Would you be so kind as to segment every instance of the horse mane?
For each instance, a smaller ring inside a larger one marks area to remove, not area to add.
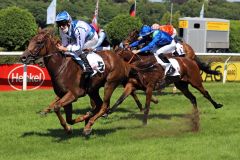
[[[47,38],[47,37],[52,39],[54,41],[54,45],[55,44],[61,43],[61,39],[60,41],[59,37],[56,36],[54,28],[50,27],[42,29],[41,28],[38,32],[38,35],[43,35],[43,37]]]

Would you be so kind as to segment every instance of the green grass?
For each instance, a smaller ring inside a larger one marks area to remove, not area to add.
[[[225,105],[222,109],[217,110],[197,91],[191,88],[197,99],[200,112],[200,131],[196,133],[191,132],[191,121],[189,117],[192,110],[191,104],[181,93],[158,95],[159,104],[152,104],[149,117],[148,125],[143,127],[141,122],[142,114],[138,110],[131,96],[120,106],[118,110],[107,118],[101,118],[94,124],[92,134],[89,138],[85,138],[82,134],[84,123],[75,124],[73,127],[73,135],[67,135],[65,134],[55,114],[51,113],[46,118],[41,118],[36,112],[47,106],[54,98],[54,92],[49,90],[5,92],[0,92],[0,106],[1,110],[0,115],[0,160],[79,160],[83,159],[90,160],[94,159],[119,160],[133,159],[138,160],[231,160],[240,159],[240,122],[239,93],[240,83],[227,83],[224,85],[221,83],[204,83],[205,87],[216,101]],[[74,118],[79,114],[83,114],[90,108],[88,96],[78,100],[74,105]],[[118,97],[122,92],[122,88],[118,88],[111,99],[111,104],[116,101]],[[139,92],[139,98],[143,104],[145,101],[143,92]],[[168,93],[173,89],[169,87],[163,93]]]

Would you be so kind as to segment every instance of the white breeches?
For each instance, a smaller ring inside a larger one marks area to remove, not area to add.
[[[111,50],[110,44],[109,46],[102,47],[102,46],[97,47],[94,51],[100,51],[107,50]]]
[[[173,33],[171,37],[174,39],[177,34],[177,32],[175,28],[173,29]]]
[[[159,56],[157,55],[164,54],[171,53],[175,50],[176,46],[176,43],[173,39],[172,42],[168,45],[166,45],[156,50],[158,51],[154,52],[154,55]]]

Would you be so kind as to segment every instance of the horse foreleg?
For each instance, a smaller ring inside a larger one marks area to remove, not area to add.
[[[128,85],[127,83],[124,89],[124,92],[122,94],[116,102],[111,108],[108,112],[109,114],[113,113],[122,102],[123,102],[131,93],[133,97],[135,97],[134,99],[138,106],[140,110],[142,110],[142,106],[136,95],[133,91],[133,85],[132,83],[128,83]]]
[[[152,86],[148,86],[146,90],[146,98],[145,107],[143,121],[143,125],[146,125],[147,123],[148,116],[150,108],[150,104],[153,90],[153,87]]]
[[[118,84],[119,83],[113,82],[107,82],[106,84],[105,82],[104,91],[104,96],[103,103],[99,111],[100,112],[97,112],[94,116],[90,118],[84,129],[83,133],[86,135],[89,135],[90,134],[92,129],[91,128],[91,127],[97,119],[107,112],[110,102],[110,99],[114,90],[115,90]]]
[[[67,93],[54,104],[54,110],[58,110],[62,107],[71,103],[77,99],[77,96],[75,95],[70,91],[67,92]]]
[[[43,109],[43,110],[39,112],[41,115],[46,115],[51,112],[52,108],[53,110],[56,103],[60,98],[61,97],[56,96],[54,100],[48,105],[49,106]]]
[[[72,128],[68,125],[67,124],[65,120],[61,114],[60,111],[60,109],[55,110],[57,109],[54,110],[54,111],[56,114],[60,122],[60,123],[66,132],[67,134],[71,134],[72,132]],[[72,116],[72,104],[68,104],[70,105],[64,106],[64,109],[66,114],[66,118],[69,123],[71,123],[70,120]],[[67,112],[66,109],[68,108],[69,108]]]
[[[61,107],[65,107],[65,112],[67,108],[72,106],[73,105],[69,105],[74,101],[75,101],[77,97],[70,91],[67,92],[67,93],[54,104],[54,111],[56,114],[60,122],[60,123],[64,129],[67,133],[71,133],[72,131],[71,132],[71,127],[66,124],[66,122],[62,116],[60,112]]]

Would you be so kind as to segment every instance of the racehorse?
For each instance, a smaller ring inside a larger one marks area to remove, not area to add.
[[[188,44],[184,42],[180,41],[177,42],[179,43],[183,46],[184,54],[185,52],[185,57],[189,58],[197,62],[198,66],[200,69],[208,74],[219,75],[219,72],[214,70],[211,70],[209,65],[208,65],[200,60],[199,57],[197,57],[192,47]],[[130,32],[127,38],[122,42],[123,44],[123,46],[127,47],[129,44],[137,40],[137,39],[139,35],[139,31],[136,29],[134,29],[134,30]],[[169,58],[174,57],[176,56],[171,53],[167,54],[165,55]]]
[[[67,133],[72,133],[71,127],[67,125],[67,123],[72,125],[79,122],[85,121],[86,124],[84,129],[83,134],[87,135],[91,133],[92,128],[91,128],[95,121],[105,113],[109,107],[110,99],[113,92],[116,88],[123,80],[127,78],[129,73],[131,69],[130,65],[126,65],[124,61],[117,55],[110,51],[104,51],[97,53],[102,59],[105,65],[105,69],[103,73],[98,73],[90,78],[86,78],[82,68],[71,58],[62,53],[56,48],[56,44],[59,42],[54,35],[52,30],[48,29],[43,29],[36,35],[31,39],[27,48],[23,54],[20,58],[23,63],[29,64],[42,57],[43,57],[45,65],[50,75],[54,91],[57,97],[53,102],[54,110],[62,126]],[[75,119],[72,119],[72,103],[80,97],[84,97],[87,93],[96,106],[91,112],[87,112],[84,116],[79,116]],[[99,89],[104,85],[104,96],[102,100],[99,94]],[[66,120],[61,116],[60,110],[63,106],[66,116]],[[48,111],[52,110],[50,108]]]
[[[135,68],[138,72],[138,79],[134,78],[130,78],[125,86],[124,92],[110,110],[110,113],[116,109],[118,105],[122,103],[125,98],[131,93],[136,90],[139,89],[146,91],[146,95],[145,108],[143,122],[146,125],[150,106],[150,98],[151,100],[153,90],[157,90],[163,88],[165,84],[160,81],[164,81],[164,70],[161,65],[157,63],[155,56],[151,54],[146,56],[140,54],[136,56],[130,51],[125,49],[118,49],[114,51],[120,56],[128,63],[131,58],[131,62],[139,68]],[[178,62],[179,66],[179,71],[182,77],[178,79],[170,79],[180,91],[189,99],[193,106],[193,111],[195,116],[198,116],[198,111],[196,98],[190,91],[188,87],[189,84],[200,92],[205,98],[209,100],[216,109],[220,108],[224,105],[218,103],[212,99],[208,92],[203,86],[199,68],[195,61],[185,57],[175,57],[174,59]]]

